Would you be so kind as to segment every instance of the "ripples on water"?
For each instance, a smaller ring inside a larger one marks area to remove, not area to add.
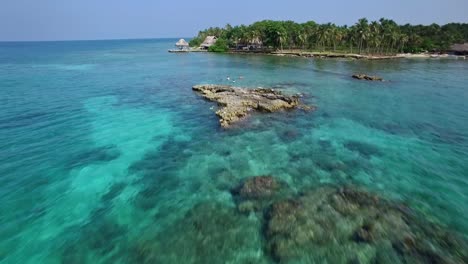
[[[464,61],[449,60],[351,61],[203,54],[169,54],[165,51],[175,40],[21,43],[0,43],[0,193],[2,200],[0,207],[0,261],[6,263],[171,263],[319,262],[354,261],[358,263],[387,262],[467,261],[467,248],[459,238],[468,235],[467,198],[468,147],[467,74],[468,64]],[[244,76],[235,84],[252,87],[274,87],[290,93],[302,93],[307,103],[317,105],[319,110],[313,113],[293,112],[254,116],[231,130],[221,130],[211,108],[213,104],[197,97],[190,89],[196,83],[225,83],[227,77]],[[251,200],[237,197],[234,190],[249,177],[271,174],[285,189],[276,196]],[[382,83],[357,82],[348,77],[357,72],[375,73],[391,81]]]

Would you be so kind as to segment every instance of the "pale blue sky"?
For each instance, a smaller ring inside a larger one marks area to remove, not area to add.
[[[187,1],[149,0],[0,0],[0,40],[56,40],[89,39],[150,38],[165,37],[189,37],[194,35],[201,29],[211,26],[224,26],[227,22],[233,25],[245,24],[264,19],[304,21],[313,20],[320,23],[331,22],[338,24],[352,24],[359,18],[377,19],[383,17],[394,19],[397,23],[429,24],[433,22],[441,24],[449,22],[468,22],[468,0],[353,0],[330,0],[326,1],[300,0],[276,1],[244,0],[227,1],[215,0]]]

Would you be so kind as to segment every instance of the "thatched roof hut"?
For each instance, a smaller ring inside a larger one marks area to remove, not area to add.
[[[217,39],[217,37],[215,36],[207,36],[204,41],[201,45],[201,48],[207,49],[216,43]]]
[[[458,55],[468,55],[468,43],[463,43],[465,44],[458,44],[452,45],[451,50],[453,52]]]
[[[180,49],[188,48],[189,47],[189,43],[183,39],[181,39],[174,45]]]

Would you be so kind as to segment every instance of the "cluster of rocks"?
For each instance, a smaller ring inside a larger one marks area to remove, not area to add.
[[[376,76],[372,76],[364,74],[356,74],[352,75],[352,77],[359,80],[376,81],[383,81],[383,78]]]
[[[284,110],[298,108],[305,110],[313,110],[316,108],[301,104],[299,100],[299,96],[294,95],[290,96],[282,94],[281,92],[271,89],[265,89],[261,88],[255,89],[247,89],[223,85],[197,85],[192,88],[208,100],[216,102],[222,107],[215,113],[220,117],[220,123],[222,127],[228,127],[232,124],[239,121],[246,116],[252,111],[263,112],[274,112]]]

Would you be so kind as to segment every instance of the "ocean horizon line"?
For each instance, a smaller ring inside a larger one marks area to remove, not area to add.
[[[126,38],[104,39],[80,39],[58,40],[0,40],[0,43],[22,43],[53,42],[83,42],[102,41],[121,41],[142,40],[170,40],[183,38],[186,39],[190,39],[194,37],[155,37],[153,38]]]

